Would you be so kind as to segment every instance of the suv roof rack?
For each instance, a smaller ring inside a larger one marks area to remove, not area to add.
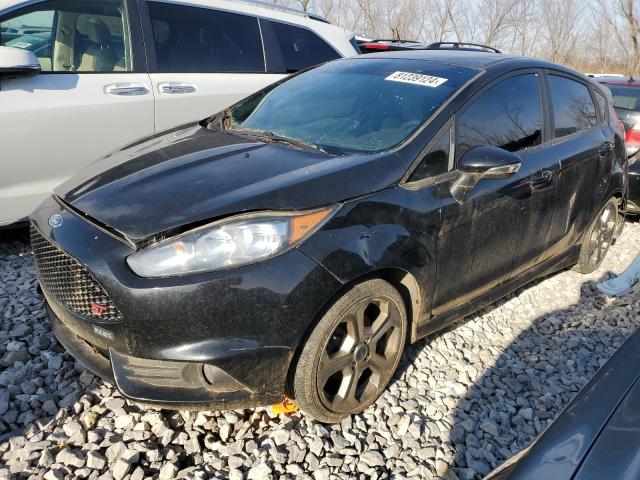
[[[305,17],[314,20],[329,24],[330,22],[322,16],[299,9],[284,6],[259,0],[234,0],[235,2],[240,3],[256,6],[273,10]]]
[[[462,42],[439,42],[428,44],[424,42],[411,40],[389,39],[371,39],[361,37],[356,39],[364,53],[368,53],[376,51],[411,50],[457,50],[502,53],[501,51],[493,47],[476,43]]]
[[[420,42],[412,40],[390,39],[374,39],[370,40],[364,40],[365,42],[370,43],[399,43],[397,44],[404,43],[419,44],[424,42]]]
[[[434,42],[436,43],[429,44],[426,48],[433,49],[444,49],[453,50],[457,49],[466,50],[481,50],[496,53],[502,53],[501,51],[493,47],[481,44],[476,43],[464,42]]]

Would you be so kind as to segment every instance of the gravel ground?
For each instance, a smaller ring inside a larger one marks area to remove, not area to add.
[[[597,295],[592,282],[621,271],[640,249],[640,223],[630,223],[600,270],[586,277],[569,270],[530,285],[484,311],[408,348],[396,378],[374,407],[336,426],[323,426],[299,415],[273,416],[269,409],[193,413],[142,408],[124,401],[113,387],[93,376],[64,352],[51,333],[36,287],[33,262],[24,233],[0,232],[0,477],[117,479],[170,478],[334,478],[478,478],[530,443],[639,324],[639,290],[612,302]]]

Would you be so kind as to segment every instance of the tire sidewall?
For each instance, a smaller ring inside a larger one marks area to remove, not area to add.
[[[612,242],[615,237],[615,233],[618,228],[617,224],[618,220],[617,215],[618,203],[616,197],[611,197],[598,211],[596,215],[593,219],[587,230],[581,246],[578,263],[576,267],[579,272],[585,274],[591,273],[598,269],[602,264],[608,253],[608,249],[599,265],[595,266],[595,267],[591,264],[589,256],[589,243],[593,232],[596,227],[598,220],[606,209],[611,205],[613,206],[616,212],[616,225],[614,228],[614,236]]]
[[[360,410],[351,414],[360,413],[376,401],[387,386],[399,364],[406,342],[408,324],[405,304],[399,292],[386,281],[379,279],[371,279],[354,285],[341,295],[328,309],[317,323],[305,344],[296,367],[293,389],[295,398],[304,412],[322,422],[331,423],[338,422],[349,415],[331,411],[324,404],[317,389],[317,372],[322,353],[329,338],[352,306],[364,300],[368,297],[383,296],[389,299],[399,311],[401,326],[401,340],[400,351],[393,366],[384,378],[380,392]]]

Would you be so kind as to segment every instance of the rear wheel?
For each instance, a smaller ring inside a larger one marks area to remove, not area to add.
[[[338,422],[346,416],[362,412],[377,399],[387,385],[398,365],[404,346],[407,328],[406,310],[401,295],[388,283],[382,280],[374,279],[355,285],[335,302],[321,319],[313,331],[304,347],[295,371],[294,384],[294,393],[296,401],[305,414],[319,421],[329,423]]]
[[[575,270],[585,274],[593,272],[601,265],[607,253],[613,242],[619,226],[618,201],[616,198],[611,198],[600,211],[589,228],[581,247],[579,260]]]

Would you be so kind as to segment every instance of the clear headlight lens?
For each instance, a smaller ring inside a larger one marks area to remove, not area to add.
[[[309,212],[265,213],[254,215],[243,215],[202,227],[143,249],[127,257],[127,263],[136,274],[143,277],[164,277],[223,269],[255,263],[278,255],[297,245],[324,224],[337,209],[333,207]]]

